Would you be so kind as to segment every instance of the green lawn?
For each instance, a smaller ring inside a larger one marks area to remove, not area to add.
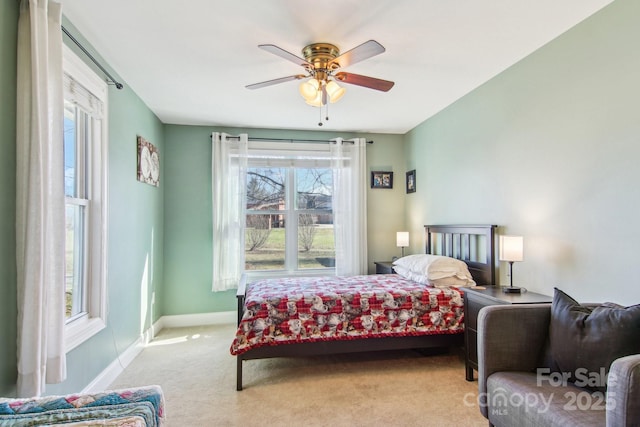
[[[264,246],[253,251],[245,251],[245,270],[271,270],[284,268],[285,233],[283,228],[277,228],[272,230],[267,241]],[[320,268],[331,266],[334,261],[334,240],[333,227],[318,227],[313,241],[313,245],[310,251],[306,252],[299,249],[298,256],[298,260],[299,268],[304,269]]]

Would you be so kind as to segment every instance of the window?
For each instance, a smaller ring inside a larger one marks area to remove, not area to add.
[[[247,134],[231,136],[213,131],[212,136],[212,271],[212,290],[216,292],[235,288],[244,274],[247,279],[301,275],[354,275],[367,273],[366,168],[366,140],[358,137],[346,142],[341,137],[324,144],[320,141],[284,141],[256,138],[250,141]]]
[[[247,173],[247,207],[245,237],[245,270],[278,271],[284,270],[291,272],[333,268],[335,264],[335,253],[332,205],[332,169],[323,167],[313,167],[297,166],[295,165],[286,167],[249,167]]]
[[[107,85],[65,45],[63,58],[64,76],[64,177],[66,218],[65,225],[65,237],[66,348],[68,352],[106,326],[106,221],[107,145],[106,128]]]

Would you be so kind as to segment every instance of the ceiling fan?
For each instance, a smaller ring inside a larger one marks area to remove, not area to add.
[[[394,82],[352,73],[343,72],[338,70],[385,52],[385,48],[375,40],[370,40],[342,54],[335,45],[328,43],[314,43],[306,46],[302,49],[303,59],[273,44],[265,44],[257,46],[266,51],[297,64],[305,69],[306,74],[298,74],[248,85],[247,89],[256,89],[294,80],[308,79],[301,83],[299,89],[307,104],[321,108],[329,102],[334,103],[344,95],[345,89],[339,86],[337,82],[346,83],[386,92],[393,88]]]

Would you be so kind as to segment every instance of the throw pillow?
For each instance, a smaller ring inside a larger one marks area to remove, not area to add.
[[[551,355],[558,369],[571,382],[581,387],[605,392],[606,388],[606,378],[612,362],[619,357],[640,353],[640,305],[625,307],[615,304],[607,303],[596,306],[588,306],[582,305],[556,287],[551,309],[550,334]]]

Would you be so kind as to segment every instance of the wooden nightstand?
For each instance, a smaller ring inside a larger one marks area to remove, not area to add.
[[[393,267],[392,261],[381,261],[377,262],[374,262],[374,263],[376,267],[376,274],[395,274],[395,272],[392,267]]]
[[[502,304],[527,304],[548,303],[552,303],[552,297],[531,292],[524,292],[520,294],[514,293],[504,293],[500,286],[487,286],[485,290],[478,289],[464,288],[465,337],[465,357],[466,381],[473,381],[473,369],[478,370],[477,329],[477,319],[480,309],[486,306]]]

